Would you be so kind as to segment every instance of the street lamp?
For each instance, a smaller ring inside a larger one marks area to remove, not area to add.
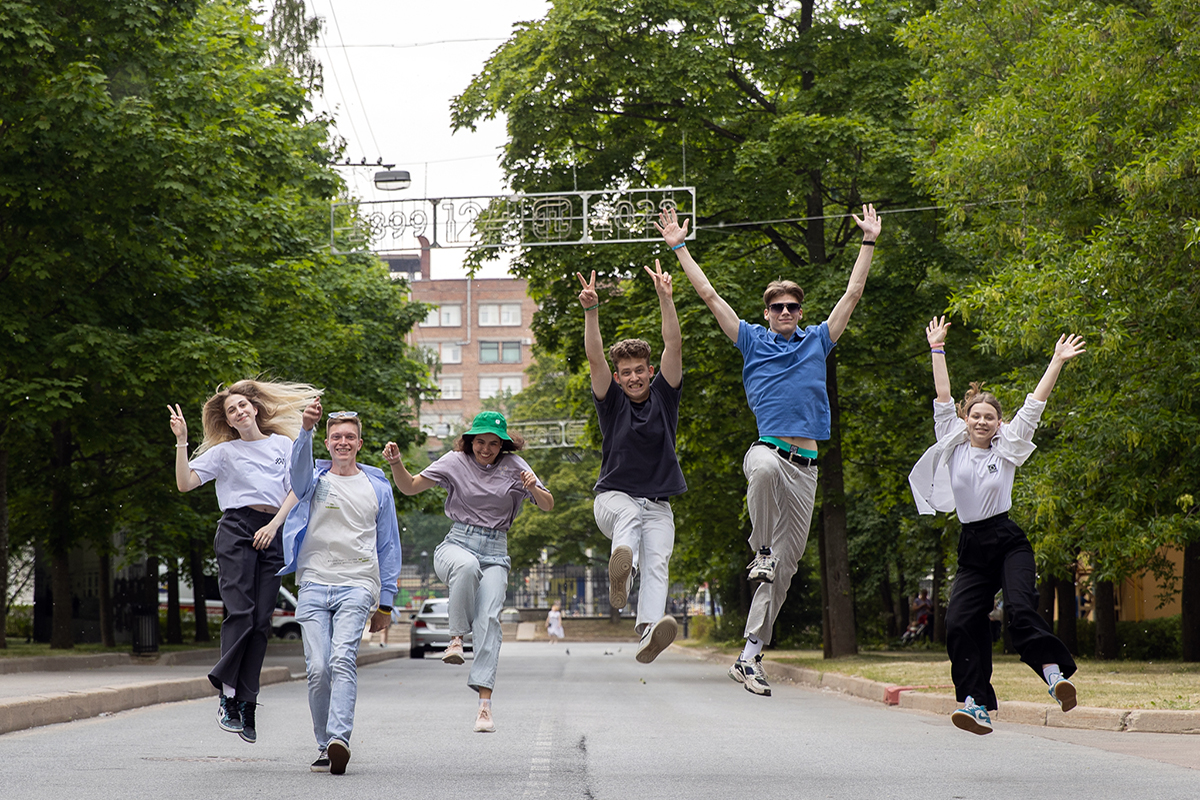
[[[376,188],[383,191],[393,191],[407,189],[411,184],[411,177],[409,172],[404,170],[385,170],[374,173],[374,183]]]

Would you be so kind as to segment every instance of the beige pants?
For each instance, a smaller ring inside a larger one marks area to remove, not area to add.
[[[774,622],[785,600],[792,579],[805,552],[816,493],[818,469],[814,466],[802,467],[784,460],[773,450],[764,446],[753,446],[745,454],[743,468],[748,482],[747,505],[752,525],[749,543],[755,554],[763,546],[769,547],[778,560],[773,583],[760,583],[753,596],[744,634],[747,638],[752,635],[770,644]]]

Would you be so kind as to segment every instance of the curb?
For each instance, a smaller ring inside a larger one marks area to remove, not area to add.
[[[1187,734],[1200,734],[1200,711],[1142,710],[1128,710],[1079,706],[1066,714],[1057,707],[1031,702],[1008,701],[991,714],[993,721],[1046,727],[1127,732],[1141,732]],[[953,695],[930,694],[914,691],[914,687],[897,686],[861,678],[793,666],[764,659],[770,675],[777,679],[781,677],[797,684],[839,692],[871,701],[897,706],[901,709],[943,716],[951,714],[959,705]],[[727,663],[731,657],[712,648],[687,648],[672,644],[676,649],[705,661]]]
[[[87,690],[45,693],[14,700],[0,701],[0,734],[53,724],[74,721],[152,705],[216,696],[217,692],[206,676],[187,678],[155,680]],[[48,671],[115,666],[130,663],[129,656],[122,654],[99,654],[94,656],[40,657],[20,660],[35,662],[45,660],[69,662],[69,666],[51,666]],[[293,675],[287,666],[263,667],[259,681],[262,686],[303,679],[305,674]],[[360,667],[400,657],[408,651],[398,647],[359,653],[356,664]],[[220,651],[190,651],[213,654]],[[31,669],[19,669],[12,672],[36,671]]]

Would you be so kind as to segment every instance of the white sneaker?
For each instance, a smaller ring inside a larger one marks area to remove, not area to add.
[[[337,775],[344,774],[351,755],[350,749],[347,743],[337,739],[332,739],[328,745],[326,750],[330,764],[330,773]]]
[[[678,626],[674,617],[670,615],[665,615],[654,623],[646,626],[642,633],[640,644],[635,657],[638,662],[646,664],[650,663],[676,639]]]
[[[771,696],[771,690],[767,682],[764,669],[762,665],[762,657],[761,653],[752,660],[747,661],[740,655],[735,663],[730,667],[729,674],[732,679],[741,683],[747,691],[762,696]]]
[[[778,562],[778,558],[772,554],[770,548],[762,547],[748,566],[749,570],[748,579],[751,582],[773,583]]]
[[[474,732],[494,732],[496,728],[492,716],[490,704],[485,705],[480,705],[477,718],[474,727]]]
[[[446,650],[442,656],[442,661],[448,664],[461,665],[465,662],[462,639],[452,639]]]
[[[610,558],[609,569],[610,592],[609,597],[611,607],[618,610],[624,608],[627,604],[633,581],[633,551],[627,546],[621,545],[614,549]]]

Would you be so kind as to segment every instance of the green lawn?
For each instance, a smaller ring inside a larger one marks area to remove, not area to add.
[[[1200,663],[1168,662],[1102,661],[1078,659],[1079,672],[1071,680],[1078,687],[1080,705],[1105,708],[1191,710],[1200,709]],[[889,684],[916,686],[948,686],[952,685],[949,660],[943,650],[914,650],[862,653],[855,657],[832,660],[823,659],[820,651],[767,650],[764,659],[820,671],[860,677]],[[1000,700],[1052,703],[1041,679],[1015,656],[994,656],[993,685]],[[953,695],[953,688],[932,688],[924,691]],[[737,649],[726,647],[721,650],[735,657]]]
[[[132,649],[129,644],[108,648],[98,643],[77,644],[70,650],[52,650],[47,643],[26,643],[23,639],[7,638],[5,649],[0,649],[0,658],[40,656],[66,656],[83,654],[110,653],[130,654]],[[207,643],[175,645],[162,644],[159,648],[160,652],[172,652],[186,650],[220,648],[219,638]]]

